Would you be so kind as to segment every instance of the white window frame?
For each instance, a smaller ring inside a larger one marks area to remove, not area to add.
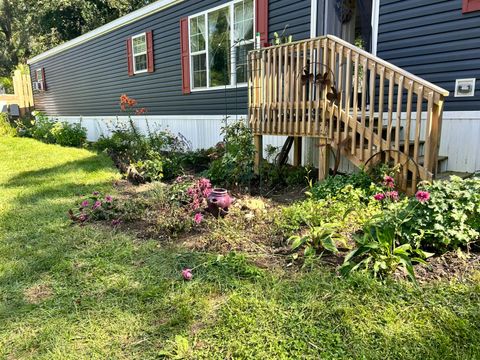
[[[43,72],[42,68],[40,68],[35,70],[36,74],[36,81],[39,82],[43,83],[44,79],[43,78]]]
[[[235,44],[235,33],[234,29],[235,23],[234,8],[234,4],[243,2],[243,0],[235,0],[192,15],[188,17],[188,31],[189,53],[190,78],[191,90],[192,92],[225,89],[248,87],[248,82],[236,83],[236,50],[240,45],[244,45],[252,43],[254,44],[256,31],[256,0],[253,0],[253,39],[251,40]],[[231,66],[230,81],[230,85],[210,86],[209,54],[208,53],[209,40],[208,35],[208,14],[224,8],[230,8],[230,22],[231,26],[230,31],[230,61]],[[206,32],[205,37],[205,50],[192,52],[191,42],[190,41],[191,37],[190,20],[200,16],[204,16]],[[193,69],[193,64],[192,59],[194,55],[199,55],[204,53],[206,56],[206,67],[207,87],[194,88]]]
[[[145,31],[144,33],[138,34],[134,36],[133,35],[131,39],[132,45],[132,58],[133,58],[132,62],[133,66],[134,74],[139,74],[148,72],[148,51],[147,36]],[[143,35],[145,38],[145,52],[137,53],[138,54],[135,53],[134,40],[135,39],[142,37]],[[140,56],[141,55],[146,55],[146,69],[137,71],[136,68],[136,56]]]

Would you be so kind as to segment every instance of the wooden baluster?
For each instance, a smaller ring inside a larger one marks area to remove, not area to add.
[[[276,134],[278,130],[277,128],[278,96],[278,69],[277,71],[278,47],[273,47],[271,53],[273,59],[272,76],[272,115],[271,126],[272,134]]]
[[[345,108],[344,117],[345,120],[343,140],[346,140],[348,137],[350,125],[350,120],[351,116],[350,114],[351,92],[351,70],[352,66],[351,61],[351,50],[349,49],[347,50],[346,67],[346,72],[345,95],[345,99],[344,110]]]
[[[442,116],[444,100],[443,96],[440,96],[438,103],[434,103],[433,107],[432,122],[432,150],[434,175],[438,174],[438,159],[439,151],[441,136],[442,120]]]
[[[362,92],[361,115],[361,123],[360,146],[360,150],[358,156],[360,160],[364,160],[365,135],[366,117],[366,100],[367,84],[368,62],[368,58],[363,58],[362,65],[363,74],[362,81]]]
[[[289,94],[290,98],[289,124],[289,135],[294,134],[295,130],[295,120],[294,111],[296,94],[295,87],[296,79],[294,70],[296,65],[295,48],[293,45],[288,47],[289,48],[290,66],[289,76],[290,86],[290,90]]]
[[[265,102],[266,106],[266,111],[264,111],[263,128],[263,132],[267,134],[270,130],[270,119],[272,100],[272,64],[270,60],[271,49],[263,51],[262,59],[265,69],[265,74],[266,96]]]
[[[329,67],[333,77],[332,81],[336,81],[336,75],[335,77],[336,69],[336,43],[333,41],[329,41],[330,57],[330,62]],[[335,106],[334,106],[333,102],[331,102],[329,108],[329,139],[332,140],[334,135],[333,126],[334,110]],[[330,89],[327,89],[328,92],[330,92]]]
[[[340,46],[338,53],[338,87],[337,91],[341,96],[338,102],[337,107],[337,111],[335,115],[337,116],[336,127],[336,131],[335,138],[337,143],[340,144],[341,138],[341,131],[342,107],[342,100],[344,100],[342,95],[343,91],[343,76],[345,71],[343,59],[343,51],[344,47]]]
[[[406,87],[408,91],[407,96],[406,119],[405,129],[404,144],[404,149],[403,151],[407,158],[407,162],[403,168],[403,180],[406,182],[403,184],[403,188],[408,191],[408,185],[407,181],[408,177],[409,162],[410,152],[410,143],[411,121],[412,104],[413,92],[413,80],[408,80]]]
[[[424,93],[423,86],[419,86],[417,94],[416,118],[415,131],[414,148],[414,152],[413,157],[415,164],[414,163],[412,182],[412,188],[414,192],[417,187],[418,178],[419,156],[419,149],[421,133],[422,113],[422,109],[423,99]]]
[[[385,163],[389,163],[391,156],[390,149],[391,151],[391,136],[393,125],[393,101],[394,93],[395,77],[395,73],[390,70],[389,79],[388,105],[387,127],[386,140],[386,150]]]
[[[424,167],[427,172],[433,172],[433,157],[432,140],[433,134],[432,130],[433,118],[433,92],[429,91],[427,98],[427,115],[426,119],[425,140],[425,148],[424,163]]]
[[[267,50],[262,50],[262,84],[263,82],[262,91],[262,113],[261,117],[262,127],[262,133],[265,133],[267,130],[267,121],[268,117],[267,113],[270,105],[267,105],[269,99],[268,94],[269,72],[269,67],[267,63]]]
[[[284,49],[284,85],[283,83],[284,96],[282,109],[283,113],[283,133],[288,135],[287,122],[288,103],[289,99],[290,73],[290,69],[288,51],[289,47],[288,46],[284,46],[283,51]]]
[[[301,105],[302,117],[301,115],[302,123],[302,127],[301,133],[302,135],[306,135],[306,91],[307,84],[303,82],[302,86]],[[307,44],[305,41],[303,44],[303,64],[301,72],[304,73],[304,72],[307,68]]]
[[[320,129],[319,119],[320,107],[321,87],[318,81],[315,86],[315,107],[314,105],[315,113],[315,118],[314,135],[319,137]],[[320,39],[316,41],[316,62],[315,67],[317,75],[322,76],[323,73],[321,64],[322,54],[322,44]]]
[[[400,130],[402,125],[401,122],[402,113],[403,97],[403,90],[404,76],[400,76],[399,79],[397,97],[397,114],[396,118],[395,139],[395,150],[396,150],[394,154],[395,161],[395,165],[399,164],[400,158]]]
[[[300,134],[300,121],[301,117],[300,108],[301,95],[300,97],[301,91],[301,76],[303,72],[301,68],[301,52],[300,43],[297,44],[296,59],[296,81],[295,79],[296,85],[295,97],[296,113],[296,122],[295,127],[296,131],[295,132],[296,134]]]
[[[309,135],[312,135],[313,131],[313,111],[312,107],[314,98],[314,80],[313,80],[309,82],[308,101],[308,122],[307,131]],[[314,73],[315,64],[314,41],[310,39],[309,44],[309,58],[310,60],[309,73],[312,74]]]
[[[255,134],[256,130],[256,125],[255,108],[256,102],[255,104],[256,97],[255,90],[254,85],[255,87],[255,80],[254,82],[255,74],[254,69],[255,63],[254,61],[255,53],[251,52],[248,57],[248,68],[249,72],[248,81],[248,94],[249,104],[248,108],[249,116],[249,122],[250,126]]]
[[[377,141],[378,145],[377,152],[381,152],[383,149],[383,135],[382,137],[383,129],[383,118],[384,108],[385,74],[385,67],[381,65],[380,70],[379,90],[378,113],[378,118],[377,137]]]
[[[282,53],[283,47],[278,47],[278,61],[277,84],[277,107],[276,105],[277,113],[277,125],[276,134],[283,134],[282,127],[283,104],[283,85],[284,81],[283,72],[283,60]]]
[[[326,95],[329,88],[322,87],[321,91],[322,101],[322,124],[321,128],[322,134],[326,134],[327,128],[327,119],[326,121],[327,107],[326,109],[327,103]],[[328,38],[323,39],[323,63],[320,68],[321,74],[328,73],[330,79],[332,75],[329,72],[327,65],[328,65],[329,43]],[[331,79],[332,81],[335,79]]]
[[[358,94],[359,72],[359,54],[355,54],[354,67],[354,78],[353,111],[352,142],[351,155],[355,155],[357,143],[357,135],[358,113]]]
[[[369,99],[370,97],[369,104],[369,126],[370,132],[369,130],[368,147],[368,158],[372,157],[373,153],[373,148],[375,120],[375,106],[376,98],[375,100],[376,74],[376,63],[372,62],[370,70],[370,94]]]

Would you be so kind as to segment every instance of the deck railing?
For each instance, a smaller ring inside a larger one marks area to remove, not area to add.
[[[255,50],[249,53],[249,120],[254,133],[258,135],[283,135],[299,137],[306,136],[320,138],[339,150],[357,165],[363,164],[376,155],[382,155],[382,161],[401,165],[403,187],[416,188],[418,179],[427,180],[431,179],[436,170],[441,131],[441,123],[444,98],[449,92],[373,55],[339,38],[329,35],[322,37]]]

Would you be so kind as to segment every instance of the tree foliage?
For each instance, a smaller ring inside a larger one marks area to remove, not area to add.
[[[17,64],[25,63],[27,59],[62,43],[94,29],[117,18],[153,2],[155,0],[0,0],[0,76],[9,76]]]

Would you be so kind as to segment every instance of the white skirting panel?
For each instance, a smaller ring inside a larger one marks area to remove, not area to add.
[[[468,112],[444,112],[440,155],[448,156],[447,169],[453,171],[475,172],[480,170],[480,111],[470,111]],[[150,115],[146,116],[133,116],[132,118],[135,124],[140,131],[147,133],[149,127],[151,131],[168,129],[175,134],[181,134],[190,142],[193,149],[209,148],[222,140],[221,129],[225,122],[233,121],[237,119],[246,119],[245,115],[234,115],[226,117],[221,115],[179,115],[169,116]],[[128,117],[109,117],[105,116],[91,117],[69,116],[65,117],[51,117],[60,121],[76,123],[81,122],[88,132],[87,137],[89,141],[95,141],[102,135],[108,136],[114,128],[115,123],[127,124]],[[303,163],[316,165],[318,161],[318,141],[314,139],[304,139]],[[286,140],[285,136],[264,136],[264,149],[268,144],[280,148]],[[340,171],[345,172],[355,171],[355,167],[346,159],[341,159]],[[332,154],[331,163],[333,167],[334,156]],[[291,152],[289,156],[290,162],[293,157]],[[410,134],[414,134],[413,128]]]

